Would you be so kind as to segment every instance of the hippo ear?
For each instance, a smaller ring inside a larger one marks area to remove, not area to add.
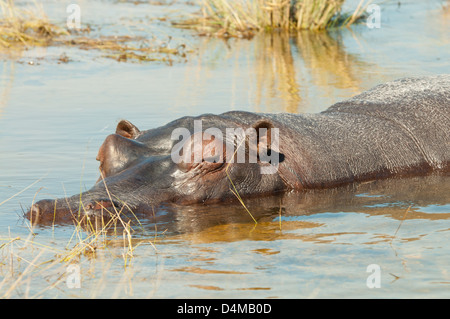
[[[275,127],[271,121],[266,119],[263,119],[253,124],[252,128],[256,129],[256,134],[257,156],[259,162],[266,163],[270,163],[275,166],[279,163],[284,162],[284,154],[280,153],[279,136],[279,129]]]
[[[132,139],[136,138],[136,137],[139,133],[140,132],[138,128],[130,122],[126,120],[121,120],[118,124],[116,128],[116,134],[118,134],[124,137]]]

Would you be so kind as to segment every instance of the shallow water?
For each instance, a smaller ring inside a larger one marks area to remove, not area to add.
[[[165,6],[107,1],[80,1],[85,23],[102,26],[92,34],[115,35],[130,32],[149,34],[173,47],[182,43],[195,50],[183,61],[176,61],[170,66],[165,63],[121,63],[104,57],[98,52],[62,47],[29,50],[14,57],[1,55],[0,69],[0,245],[16,237],[21,238],[1,248],[0,282],[12,274],[13,282],[23,270],[27,275],[16,285],[0,283],[0,296],[23,297],[58,297],[259,298],[355,297],[360,298],[448,297],[450,280],[450,221],[450,177],[430,177],[374,182],[321,192],[283,194],[269,198],[247,200],[246,204],[258,220],[256,226],[241,205],[167,207],[157,213],[158,223],[149,216],[133,227],[133,257],[124,257],[122,233],[111,237],[108,246],[72,260],[72,264],[80,268],[81,288],[70,288],[66,281],[68,264],[62,263],[49,268],[39,262],[54,260],[56,255],[70,250],[84,233],[70,224],[35,228],[33,237],[21,213],[35,200],[74,194],[91,187],[98,178],[98,164],[95,159],[98,148],[120,119],[128,119],[142,129],[156,127],[181,116],[240,110],[263,112],[317,112],[380,83],[402,77],[450,72],[450,11],[442,9],[443,1],[395,1],[382,3],[381,29],[369,29],[364,25],[322,34],[301,33],[294,35],[260,35],[251,40],[227,40],[193,37],[189,31],[173,29],[161,22],[145,18],[176,14],[177,9],[194,10],[190,5]],[[373,264],[380,266],[381,287],[369,289],[367,267]],[[65,9],[55,1],[45,1],[45,7],[52,18],[63,22]],[[58,63],[58,58],[63,51],[72,60],[68,63]],[[30,261],[41,266],[28,268]]]

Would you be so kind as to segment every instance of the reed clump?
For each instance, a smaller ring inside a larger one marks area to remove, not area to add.
[[[57,37],[70,34],[65,29],[50,22],[48,18],[45,14],[41,6],[36,3],[34,8],[23,9],[15,6],[12,0],[0,0],[0,46],[8,48],[27,46],[43,46],[48,45]]]
[[[344,0],[232,0],[201,0],[201,10],[200,14],[184,21],[174,22],[173,25],[181,28],[196,29],[202,35],[211,35],[225,37],[235,37],[252,38],[256,32],[263,30],[269,31],[280,30],[321,30],[335,27],[348,26],[360,20],[364,15],[364,11],[370,1],[361,0],[354,12],[350,13],[340,13]]]

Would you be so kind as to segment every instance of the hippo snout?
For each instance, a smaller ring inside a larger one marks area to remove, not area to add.
[[[51,221],[51,217],[53,216],[50,212],[54,212],[55,214],[54,215],[56,218],[56,205],[57,201],[55,200],[53,200],[45,199],[33,204],[30,209],[26,214],[26,216],[32,223],[37,222],[41,223],[42,222]]]
[[[26,213],[25,217],[29,219],[33,224],[37,223],[45,225],[50,225],[56,221],[60,222],[76,220],[81,220],[86,217],[110,217],[118,213],[122,212],[123,208],[121,204],[110,200],[96,200],[88,201],[83,203],[79,201],[70,205],[68,200],[64,201],[66,199],[58,199],[64,203],[60,203],[56,200],[44,199],[32,205],[28,212]]]

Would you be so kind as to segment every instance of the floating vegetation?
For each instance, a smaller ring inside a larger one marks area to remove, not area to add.
[[[92,29],[90,25],[80,30],[61,27],[50,22],[42,7],[36,3],[33,7],[25,9],[15,6],[12,0],[0,0],[0,49],[7,50],[22,50],[38,46],[59,46],[76,47],[82,50],[96,50],[100,52],[102,57],[110,58],[122,62],[138,62],[157,61],[166,63],[170,65],[176,61],[185,61],[188,51],[185,44],[178,44],[173,47],[169,46],[171,38],[164,42],[154,38],[145,38],[141,36],[107,36],[89,37],[85,34],[91,34]],[[65,54],[58,58],[58,63],[67,63],[72,60]]]
[[[34,8],[30,9],[22,9],[15,6],[12,0],[0,0],[0,46],[8,48],[14,48],[26,46],[48,46],[56,37],[69,34],[67,30],[51,23],[41,7],[36,2]]]
[[[202,0],[201,7],[201,12],[192,18],[171,24],[177,27],[197,30],[200,35],[227,37],[252,38],[257,31],[292,30],[321,30],[336,27],[348,26],[358,21],[364,16],[364,12],[370,0],[364,4],[365,0],[361,0],[354,12],[342,14],[340,10],[345,0],[256,0],[252,1],[244,0]]]
[[[201,12],[192,18],[179,22],[171,22],[175,27],[194,29],[201,35],[208,36],[252,38],[258,31],[291,30],[297,30],[304,29],[317,30],[353,24],[362,17],[368,2],[362,0],[353,13],[341,14],[341,8],[344,0],[252,0],[203,0],[200,4]],[[21,50],[37,46],[59,46],[74,47],[84,50],[94,50],[99,51],[102,57],[113,59],[120,62],[145,62],[156,61],[170,64],[186,61],[186,54],[190,52],[184,43],[169,45],[171,38],[164,42],[157,39],[134,35],[130,36],[126,35],[108,36],[102,35],[92,36],[90,24],[81,29],[70,29],[52,23],[46,15],[41,5],[37,4],[28,8],[17,7],[12,0],[0,0],[0,49],[10,50],[14,49]],[[67,56],[58,59],[58,63],[67,63],[72,60]]]
[[[145,38],[136,36],[135,37],[127,36],[105,36],[100,38],[78,37],[63,41],[64,44],[77,47],[83,50],[97,50],[103,52],[102,56],[114,59],[121,62],[132,61],[159,61],[171,64],[174,62],[174,57],[178,57],[179,59],[186,59],[186,53],[191,51],[186,49],[186,45],[184,44],[177,45],[175,48],[171,48],[167,43],[156,45],[153,44],[154,42]]]

